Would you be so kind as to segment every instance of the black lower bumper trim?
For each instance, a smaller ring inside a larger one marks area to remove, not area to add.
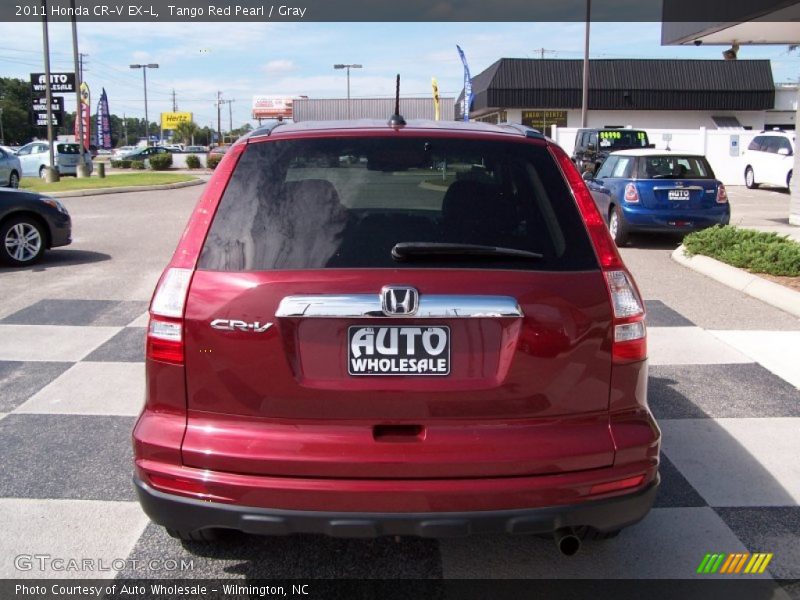
[[[336,537],[376,537],[386,535],[415,536],[430,538],[457,537],[482,533],[546,534],[563,527],[589,526],[601,531],[614,531],[633,524],[645,517],[653,505],[659,483],[658,478],[645,488],[632,494],[606,499],[552,507],[490,511],[406,513],[352,513],[255,508],[202,501],[157,491],[134,476],[134,481],[141,506],[151,520],[170,529],[191,532],[207,529],[231,529],[253,534],[280,535],[299,533],[325,534]]]

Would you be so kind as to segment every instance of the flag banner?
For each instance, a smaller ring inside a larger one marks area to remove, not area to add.
[[[436,78],[432,78],[432,85],[434,105],[435,115],[435,119],[436,121],[440,120],[440,97],[438,83]]]
[[[103,87],[100,99],[98,103],[96,114],[96,119],[97,131],[96,144],[98,148],[109,149],[112,147],[111,136],[110,113],[109,112],[107,94]]]
[[[77,141],[80,137],[79,118],[83,120],[83,146],[88,149],[91,141],[90,94],[89,86],[86,82],[82,82],[80,86],[80,92],[81,102],[76,112],[76,116],[74,130],[74,134]]]
[[[466,58],[462,49],[457,45],[458,52],[464,67],[464,97],[462,109],[463,119],[465,121],[469,121],[469,114],[471,109],[473,96],[471,78]]]

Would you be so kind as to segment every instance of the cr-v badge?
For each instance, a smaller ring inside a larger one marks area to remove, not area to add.
[[[232,331],[236,330],[241,331],[258,333],[262,333],[268,330],[272,325],[272,323],[262,323],[259,321],[250,322],[250,323],[240,320],[216,319],[209,324],[212,328],[224,331]]]

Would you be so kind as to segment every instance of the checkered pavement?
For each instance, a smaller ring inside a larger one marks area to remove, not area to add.
[[[18,571],[12,558],[20,554],[92,558],[109,564],[115,559],[127,559],[120,576],[154,577],[175,575],[130,565],[145,565],[149,559],[192,559],[193,569],[183,576],[233,578],[379,577],[516,578],[691,578],[706,552],[774,552],[766,577],[800,579],[800,370],[797,366],[800,332],[738,331],[706,331],[658,300],[648,301],[650,357],[649,400],[663,430],[662,485],[653,512],[642,522],[607,542],[587,542],[579,554],[569,560],[559,555],[552,542],[535,537],[475,537],[442,541],[414,539],[343,540],[312,536],[261,539],[235,534],[215,545],[181,544],[150,523],[136,502],[131,480],[130,432],[144,396],[143,343],[146,303],[92,300],[42,300],[0,320],[0,532],[0,577],[88,577],[93,573]],[[786,584],[791,596],[800,594],[797,584]]]

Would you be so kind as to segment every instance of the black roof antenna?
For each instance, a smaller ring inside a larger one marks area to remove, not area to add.
[[[389,126],[402,126],[406,125],[406,121],[400,114],[399,108],[400,92],[400,76],[401,75],[397,74],[396,79],[396,85],[395,108],[394,114],[390,117],[389,122]]]

